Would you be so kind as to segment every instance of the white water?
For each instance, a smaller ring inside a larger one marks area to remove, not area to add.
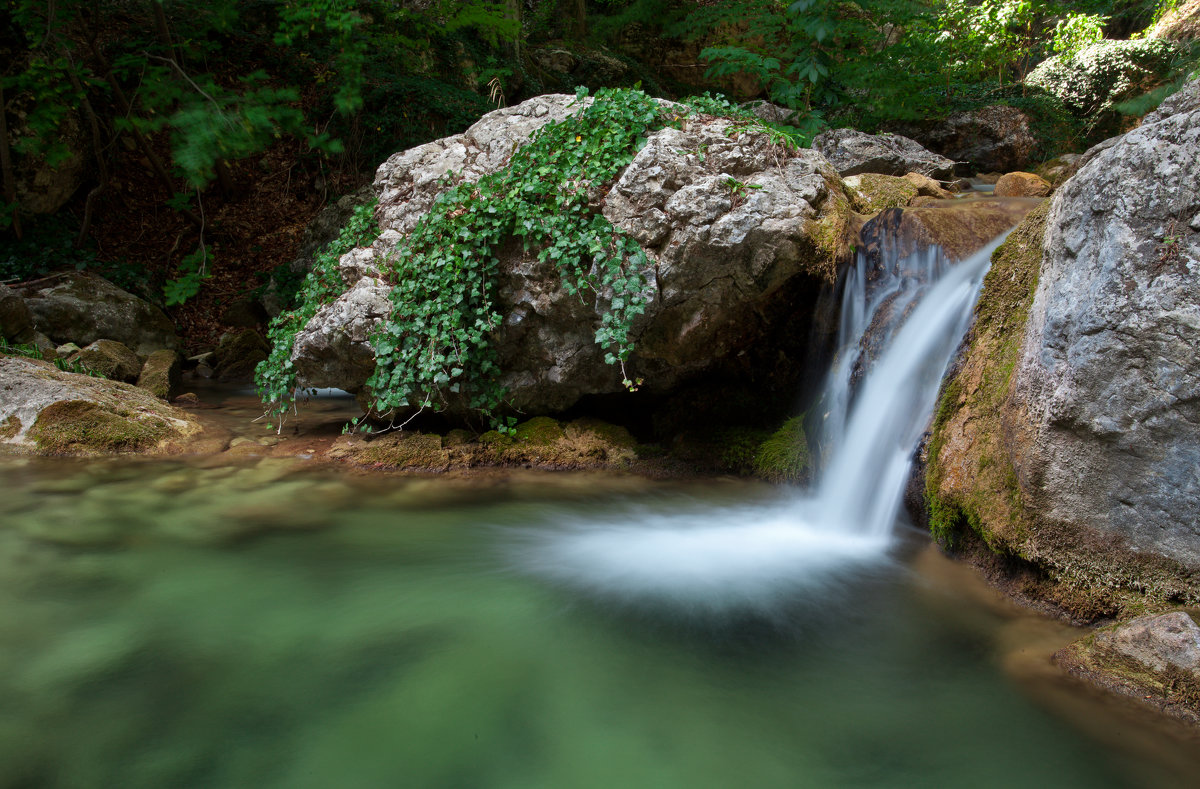
[[[822,402],[826,404],[824,442],[831,453],[814,492],[758,506],[706,507],[667,513],[633,509],[616,519],[573,521],[559,530],[530,532],[514,554],[519,566],[559,584],[605,598],[635,604],[656,604],[705,614],[749,612],[771,616],[785,606],[831,593],[838,578],[886,560],[915,448],[928,423],[941,380],[965,332],[992,253],[1002,236],[962,263],[947,266],[937,249],[885,263],[872,272],[861,255],[845,284],[838,352]],[[867,366],[860,347],[869,328],[876,359]],[[866,365],[857,388],[851,385],[855,368]]]

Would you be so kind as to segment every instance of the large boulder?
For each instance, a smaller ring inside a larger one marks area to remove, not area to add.
[[[850,219],[850,202],[835,171],[816,150],[782,150],[770,137],[722,119],[700,116],[654,133],[607,191],[595,194],[605,218],[638,241],[649,255],[645,274],[653,291],[645,313],[636,320],[631,334],[637,346],[627,371],[655,389],[666,390],[759,343],[773,314],[796,311],[791,299],[800,280],[812,289],[835,280]],[[369,335],[390,309],[387,286],[378,276],[378,264],[429,208],[452,168],[459,178],[476,179],[505,165],[514,149],[544,123],[565,117],[579,106],[571,96],[543,96],[484,117],[466,133],[392,156],[378,171],[380,238],[370,247],[351,251],[339,263],[348,291],[321,310],[297,336],[292,358],[303,385],[359,390],[375,365]],[[556,271],[515,242],[499,250],[498,310],[506,317],[494,337],[504,385],[517,407],[532,413],[563,411],[584,396],[623,392],[621,369],[604,363],[605,352],[593,341],[604,299],[585,300],[564,291]]]
[[[910,138],[897,134],[871,135],[851,128],[827,130],[814,139],[813,148],[821,153],[842,176],[870,173],[899,176],[912,172],[943,180],[948,179],[953,175],[955,165],[954,161],[926,149]]]
[[[179,449],[185,441],[201,432],[201,426],[185,412],[168,405],[147,392],[125,383],[62,371],[50,363],[17,357],[0,356],[0,444],[17,449],[57,455],[87,455],[130,452],[161,453]]]
[[[1017,170],[1028,166],[1038,144],[1031,131],[1029,117],[1019,109],[1005,105],[988,105],[981,108],[954,113],[944,121],[911,135],[930,150],[956,161],[970,163],[977,169],[984,172]]]
[[[120,342],[142,356],[163,348],[177,349],[180,345],[172,322],[159,308],[119,288],[100,277],[84,272],[69,272],[48,277],[16,288],[34,317],[36,328],[56,343],[74,343],[82,347],[100,339],[108,339]]]
[[[1096,154],[1052,197],[1048,210],[1035,211],[997,252],[982,295],[968,351],[958,373],[945,388],[931,446],[928,490],[935,527],[947,534],[969,525],[996,551],[1028,559],[1073,592],[1060,601],[1086,615],[1110,615],[1123,605],[1125,591],[1190,602],[1200,602],[1200,357],[1195,352],[1200,319],[1200,139],[1200,82],[1193,82],[1134,129]]]
[[[81,365],[88,370],[109,379],[133,383],[137,380],[142,367],[142,362],[135,353],[121,343],[111,340],[97,340],[67,358],[68,363]]]

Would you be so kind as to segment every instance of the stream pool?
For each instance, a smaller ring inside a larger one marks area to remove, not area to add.
[[[993,595],[971,572],[942,558],[923,535],[901,527],[887,555],[773,596],[770,608],[691,609],[653,599],[605,594],[527,559],[537,541],[597,520],[636,529],[641,520],[776,512],[786,493],[734,479],[662,484],[624,475],[515,473],[468,478],[357,474],[298,456],[261,458],[245,452],[185,460],[65,460],[0,457],[0,787],[375,789],[583,789],[705,787],[1165,787],[1190,785],[1200,764],[1195,743],[1114,701],[1092,696],[1058,677],[1046,656],[1079,633],[1016,609]]]

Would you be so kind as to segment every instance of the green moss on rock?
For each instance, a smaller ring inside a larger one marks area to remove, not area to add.
[[[448,469],[450,459],[449,454],[443,447],[442,439],[439,435],[402,431],[398,431],[371,439],[356,454],[356,460],[361,464],[390,469],[434,470],[438,471]]]
[[[54,403],[42,410],[28,434],[41,452],[46,454],[67,455],[142,451],[152,447],[169,434],[170,428],[166,421],[157,417],[146,415],[139,418],[132,413],[124,414],[109,412],[96,403],[83,400],[68,400]]]
[[[565,431],[559,422],[549,417],[539,416],[518,424],[515,428],[515,438],[517,442],[538,445],[550,445],[565,437]]]
[[[851,177],[846,181],[853,191],[854,199],[854,210],[863,214],[875,214],[886,209],[908,206],[920,192],[918,185],[905,178],[873,173],[867,173]]]

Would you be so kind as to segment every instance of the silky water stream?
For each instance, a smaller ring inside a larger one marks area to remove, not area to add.
[[[289,458],[254,439],[233,453],[192,460],[0,458],[0,788],[531,789],[854,787],[1189,787],[1200,765],[1195,744],[1120,704],[1079,691],[1053,672],[1046,655],[1079,633],[1016,610],[897,519],[901,488],[947,361],[965,328],[986,263],[986,252],[951,268],[932,257],[906,261],[848,284],[843,346],[823,407],[827,466],[812,496],[736,480],[661,484],[624,475],[519,473],[468,478],[357,474],[313,460],[301,441]],[[207,395],[231,424],[246,425],[254,405],[244,393]],[[334,426],[351,413],[349,402],[326,400],[300,419]],[[896,338],[885,347],[855,337],[892,323]]]

